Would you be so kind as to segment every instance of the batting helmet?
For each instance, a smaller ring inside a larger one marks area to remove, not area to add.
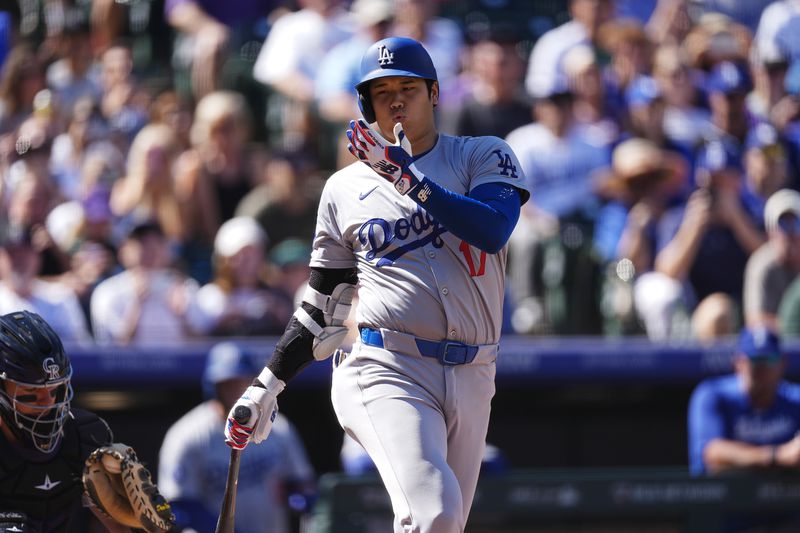
[[[397,37],[390,37],[373,43],[365,53],[362,58],[360,67],[361,75],[360,81],[355,87],[358,94],[359,106],[365,119],[370,123],[375,122],[375,115],[369,94],[369,82],[375,79],[392,76],[400,76],[420,78],[433,81],[438,80],[436,71],[430,56],[421,43],[411,38]]]
[[[72,394],[71,380],[72,368],[69,359],[57,334],[38,314],[22,311],[0,316],[0,415],[3,421],[20,441],[44,453],[50,453],[55,449],[63,434],[63,426],[68,416]],[[42,403],[36,390],[45,390],[53,402]]]

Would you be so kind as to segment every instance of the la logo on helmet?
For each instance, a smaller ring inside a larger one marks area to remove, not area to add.
[[[49,380],[57,380],[60,369],[59,365],[56,364],[53,358],[48,357],[43,361],[42,365],[43,369],[47,374]]]
[[[383,66],[393,64],[393,58],[394,54],[383,44],[379,49],[379,55],[378,60],[380,65]]]

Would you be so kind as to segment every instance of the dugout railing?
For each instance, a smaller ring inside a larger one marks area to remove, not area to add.
[[[639,469],[524,470],[484,476],[480,479],[467,531],[473,533],[613,532],[617,533],[652,532],[712,533],[725,531],[731,521],[755,520],[787,513],[800,513],[800,474],[747,472],[724,476],[693,478],[682,468]],[[326,474],[320,480],[318,501],[315,507],[312,531],[316,533],[372,533],[392,531],[389,499],[377,476],[350,477],[342,474]]]

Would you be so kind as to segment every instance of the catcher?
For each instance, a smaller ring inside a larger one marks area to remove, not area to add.
[[[0,533],[15,532],[47,533],[91,530],[92,514],[109,532],[129,532],[135,529],[153,533],[171,531],[175,522],[170,507],[150,479],[150,475],[129,446],[112,443],[112,433],[105,421],[89,411],[70,408],[72,367],[59,338],[52,328],[37,314],[23,311],[0,316]]]

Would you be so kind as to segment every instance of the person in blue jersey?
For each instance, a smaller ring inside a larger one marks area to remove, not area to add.
[[[754,325],[741,331],[733,363],[735,372],[730,375],[709,378],[698,384],[691,397],[688,410],[689,465],[691,474],[696,476],[740,473],[775,470],[796,470],[800,464],[800,385],[784,380],[787,361],[777,332],[764,325]],[[800,514],[764,512],[754,513],[737,513],[728,516],[723,525],[724,531],[799,531]]]
[[[800,385],[787,382],[784,378],[787,361],[776,332],[760,324],[741,331],[734,363],[735,372],[731,375],[709,378],[698,385],[691,396],[688,417],[689,457],[691,473],[695,475],[714,474],[733,469],[782,467],[797,468],[800,464]]]

